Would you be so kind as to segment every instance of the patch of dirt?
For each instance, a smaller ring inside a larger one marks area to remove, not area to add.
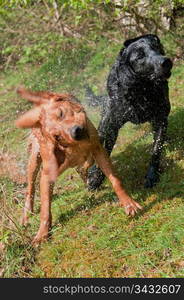
[[[12,180],[17,183],[22,184],[26,182],[26,170],[25,163],[17,161],[16,156],[7,152],[4,153],[0,152],[0,176],[6,176],[10,178]]]

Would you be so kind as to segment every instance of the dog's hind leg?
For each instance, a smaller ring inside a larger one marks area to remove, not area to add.
[[[46,168],[43,165],[43,168],[41,172],[40,187],[41,201],[40,220],[40,226],[38,231],[32,242],[32,244],[36,245],[40,243],[43,240],[48,238],[49,230],[51,226],[52,222],[51,207],[51,202],[53,191],[54,186],[54,182],[51,182]]]
[[[145,179],[145,185],[143,185],[147,188],[152,188],[159,180],[159,175],[160,159],[162,151],[163,145],[165,141],[167,129],[167,126],[168,122],[166,117],[163,121],[155,121],[152,123],[153,127],[154,137],[153,150],[150,165],[147,173]]]
[[[47,142],[40,145],[40,150],[42,161],[42,166],[40,182],[40,196],[41,200],[40,219],[40,226],[38,231],[32,242],[35,245],[39,244],[41,241],[47,239],[49,234],[49,229],[51,228],[52,222],[51,207],[51,203],[53,192],[54,184],[59,174],[59,170],[60,172],[63,171],[59,167],[57,156],[54,150],[55,150],[55,145],[50,141]]]
[[[34,200],[35,188],[35,183],[36,179],[41,163],[41,159],[39,150],[39,146],[36,140],[36,138],[33,143],[29,145],[30,147],[30,155],[28,163],[27,174],[27,189],[25,203],[23,210],[23,216],[22,214],[21,224],[25,226],[27,225],[29,217],[29,213],[32,213],[33,211]]]

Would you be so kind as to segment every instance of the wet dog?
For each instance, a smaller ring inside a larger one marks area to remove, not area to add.
[[[30,156],[28,164],[27,178],[28,184],[24,210],[23,211],[22,224],[26,225],[28,221],[29,213],[33,212],[35,185],[36,178],[41,165],[40,192],[41,198],[40,227],[33,241],[36,244],[47,238],[51,224],[51,202],[54,182],[59,175],[69,168],[76,168],[85,182],[86,180],[87,169],[96,162],[103,172],[109,179],[120,201],[120,205],[124,207],[126,214],[133,216],[141,206],[129,197],[125,191],[119,179],[115,173],[108,155],[100,143],[97,132],[95,128],[88,118],[81,104],[79,104],[71,94],[61,94],[45,92],[32,92],[21,88],[17,90],[21,96],[34,103],[34,107],[20,117],[16,122],[16,126],[20,128],[33,128],[29,140],[29,146]]]
[[[150,188],[154,186],[159,179],[159,169],[161,152],[165,140],[168,121],[168,116],[170,111],[169,92],[167,79],[171,76],[172,61],[166,57],[163,47],[159,39],[156,35],[149,34],[125,41],[124,46],[121,50],[109,74],[107,82],[108,97],[105,102],[101,119],[98,130],[101,142],[104,146],[108,153],[110,155],[117,138],[119,130],[128,120],[134,124],[138,124],[146,122],[151,122],[153,129],[154,139],[152,155],[149,167],[145,179],[145,187]],[[99,187],[105,177],[98,168],[94,166],[89,173],[88,180],[90,189],[95,189]]]

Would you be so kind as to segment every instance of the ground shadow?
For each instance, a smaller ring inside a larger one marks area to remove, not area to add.
[[[74,208],[68,210],[64,213],[61,213],[57,219],[56,223],[55,225],[59,223],[65,224],[66,223],[72,218],[79,214],[81,212],[89,211],[94,208],[106,202],[112,203],[113,202],[117,202],[117,198],[113,196],[112,197],[112,193],[108,193],[105,191],[106,189],[103,185],[100,189],[101,193],[103,193],[102,197],[98,196],[98,191],[94,192],[88,192],[90,193],[86,196],[85,194],[81,199],[81,204],[78,205]],[[64,195],[66,193],[63,193],[63,197]],[[74,194],[76,193],[74,190]],[[58,196],[55,197],[58,198]],[[87,191],[87,186],[86,189]]]

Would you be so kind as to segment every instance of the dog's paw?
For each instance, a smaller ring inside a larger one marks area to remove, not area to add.
[[[27,213],[26,213],[21,217],[20,221],[20,225],[24,227],[26,227],[30,224],[29,221],[29,217]]]
[[[126,205],[121,203],[120,202],[120,206],[124,207],[125,211],[126,214],[133,217],[138,211],[138,210],[142,210],[143,209],[141,205],[135,201],[131,199],[131,201],[129,201]]]
[[[36,235],[32,241],[32,246],[36,247],[40,244],[48,239],[49,235],[49,231],[47,230],[41,230],[39,229]]]
[[[159,180],[159,173],[158,169],[154,168],[156,167],[151,166],[148,171],[145,177],[145,181],[144,186],[146,188],[151,188],[156,185],[156,184]]]
[[[98,189],[102,183],[105,177],[101,170],[95,166],[94,166],[92,167],[91,167],[88,173],[87,183],[88,187],[89,188],[87,189],[92,191]]]
[[[37,234],[32,241],[32,243],[31,243],[33,247],[38,247],[40,244],[48,239],[48,234],[45,234],[41,235]]]

